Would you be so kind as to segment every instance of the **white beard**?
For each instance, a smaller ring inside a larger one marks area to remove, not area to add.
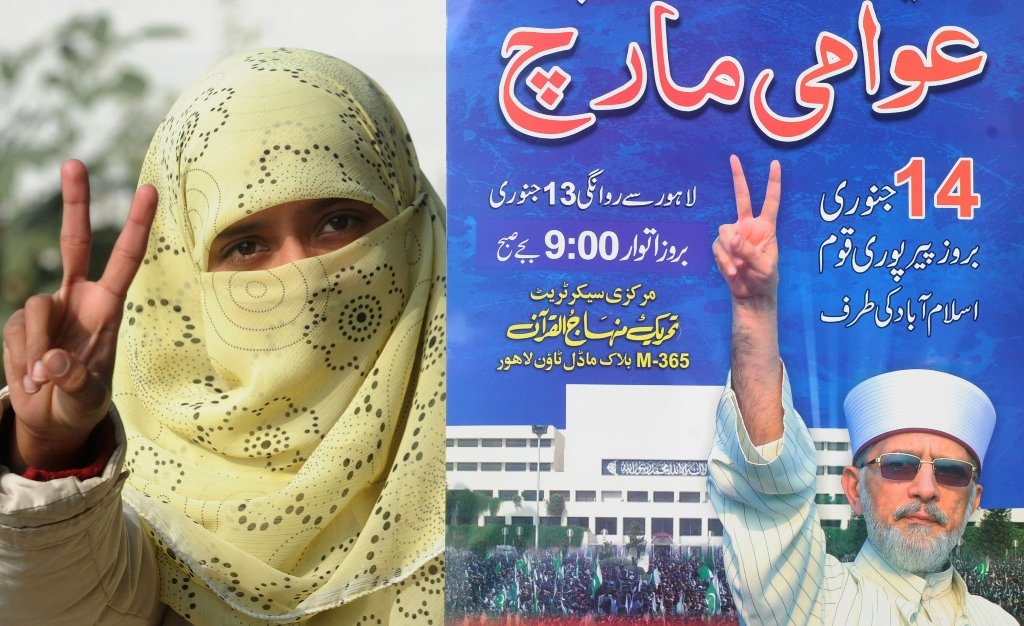
[[[866,482],[862,477],[857,486],[866,524],[868,539],[879,553],[892,565],[916,574],[934,573],[945,569],[952,551],[960,540],[973,509],[972,504],[974,497],[968,498],[962,522],[959,528],[940,532],[936,537],[923,525],[911,525],[905,530],[880,519],[874,508],[872,499],[866,488]],[[898,507],[893,513],[894,521],[922,509],[942,525],[948,524],[948,517],[932,502],[925,504],[917,502]]]

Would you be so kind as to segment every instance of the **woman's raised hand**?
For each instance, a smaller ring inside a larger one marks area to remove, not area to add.
[[[6,464],[19,473],[29,466],[52,471],[80,466],[83,447],[94,428],[108,413],[117,337],[127,290],[144,256],[157,202],[156,190],[148,185],[138,188],[123,229],[116,242],[101,278],[94,283],[86,279],[92,240],[89,212],[89,182],[85,165],[72,159],[61,167],[63,210],[60,244],[63,267],[63,280],[56,293],[32,296],[7,322],[3,330],[4,366],[15,416],[14,437],[9,450],[0,451]]]

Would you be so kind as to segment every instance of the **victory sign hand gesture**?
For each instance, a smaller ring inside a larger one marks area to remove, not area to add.
[[[770,166],[767,188],[763,204],[758,216],[754,217],[750,196],[744,174],[738,157],[733,154],[730,158],[737,212],[737,222],[720,226],[719,235],[713,245],[713,253],[720,271],[727,283],[733,298],[736,302],[776,296],[778,282],[778,248],[776,236],[776,223],[781,193],[781,167],[778,161],[773,161]]]
[[[56,470],[78,467],[87,438],[109,411],[117,336],[127,290],[144,257],[158,197],[152,185],[138,188],[124,227],[115,244],[101,279],[93,283],[86,278],[92,241],[89,213],[89,187],[87,170],[80,161],[66,161],[61,170],[63,213],[60,241],[64,277],[56,293],[32,296],[5,324],[3,334],[3,361],[15,415],[14,438],[2,457],[15,472],[28,467]]]
[[[754,217],[747,184],[738,158],[734,154],[730,159],[737,212],[737,222],[721,226],[712,248],[716,262],[731,292],[733,305],[732,336],[732,385],[749,438],[756,446],[777,440],[783,436],[782,369],[779,351],[777,314],[778,268],[778,248],[776,236],[776,221],[781,195],[781,167],[778,161],[771,162],[764,202],[758,216]]]

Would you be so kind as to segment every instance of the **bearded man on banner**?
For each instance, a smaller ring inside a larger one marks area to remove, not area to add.
[[[738,221],[721,226],[712,250],[732,295],[732,371],[718,410],[715,444],[709,459],[709,493],[724,526],[725,565],[739,614],[743,624],[969,624],[976,626],[1018,624],[999,606],[967,592],[966,584],[950,565],[949,555],[980,502],[982,486],[977,482],[996,419],[990,399],[974,384],[950,374],[928,370],[908,370],[885,373],[862,382],[849,393],[844,404],[854,454],[853,465],[843,469],[842,484],[854,512],[865,516],[869,536],[854,563],[841,563],[827,553],[815,506],[816,457],[809,431],[793,407],[790,387],[778,348],[777,296],[779,279],[776,222],[781,193],[781,166],[771,163],[765,202],[755,218],[745,178],[737,156],[731,158]]]

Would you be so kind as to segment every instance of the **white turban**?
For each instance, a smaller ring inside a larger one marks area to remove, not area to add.
[[[951,374],[932,370],[913,369],[889,372],[867,379],[852,389],[845,399],[844,406],[855,460],[872,445],[883,438],[902,432],[927,432],[942,435],[959,443],[976,459],[980,470],[996,421],[995,409],[987,395],[973,383]]]

